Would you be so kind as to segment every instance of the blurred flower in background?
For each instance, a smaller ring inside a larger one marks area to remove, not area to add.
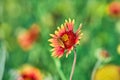
[[[108,11],[109,15],[110,15],[114,17],[120,17],[120,1],[115,1],[111,2],[108,6]]]
[[[21,47],[22,48],[24,49],[22,50],[29,50],[32,46],[35,41],[36,41],[39,36],[39,34],[40,30],[38,25],[37,24],[33,24],[30,28],[30,29],[26,31],[19,34],[18,37],[18,42]]]
[[[117,51],[120,56],[120,43],[117,48]]]
[[[22,67],[21,68],[19,71],[19,76],[17,80],[43,80],[43,75],[38,68],[30,66],[31,65],[25,65]]]
[[[112,59],[111,58],[110,55],[108,51],[104,49],[97,49],[96,54],[97,52],[96,56],[99,61],[108,62]]]
[[[94,80],[120,80],[120,67],[115,65],[105,65],[105,66],[97,70],[96,74],[95,75]]]

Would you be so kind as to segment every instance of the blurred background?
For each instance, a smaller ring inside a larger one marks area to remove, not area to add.
[[[0,80],[68,80],[71,70],[71,68],[74,56],[73,51],[67,58],[64,56],[60,59],[55,58],[51,56],[51,51],[50,53],[51,48],[49,45],[48,39],[50,38],[49,34],[54,32],[57,28],[59,26],[64,23],[65,19],[71,18],[75,20],[74,30],[76,31],[80,23],[84,24],[83,25],[82,30],[83,36],[79,44],[76,48],[77,52],[77,59],[76,66],[73,78],[73,80],[91,80],[91,76],[93,75],[93,80],[120,80],[120,67],[119,69],[120,61],[120,1],[118,0],[62,0],[0,0]],[[106,71],[109,73],[107,76],[104,75]],[[105,78],[102,78],[103,74]]]

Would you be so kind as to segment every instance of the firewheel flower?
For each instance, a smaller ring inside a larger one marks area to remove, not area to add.
[[[19,76],[17,80],[43,80],[43,76],[39,69],[36,68],[32,66],[28,65],[24,65],[19,71],[18,70]]]
[[[32,46],[33,44],[37,39],[39,35],[40,29],[39,31],[39,26],[37,24],[33,24],[29,30],[18,35],[18,42],[22,49],[25,50],[29,50]]]
[[[116,1],[117,2],[113,2],[108,5],[108,12],[111,16],[120,17],[120,2]]]
[[[75,32],[73,31],[74,25],[74,20],[68,19],[70,20],[65,20],[65,23],[63,24],[59,27],[58,28],[55,32],[55,34],[50,34],[50,35],[52,38],[47,41],[51,42],[51,44],[50,45],[54,48],[50,51],[54,52],[52,54],[52,56],[57,57],[59,58],[63,56],[64,52],[66,52],[66,57],[71,53],[71,49],[72,51],[74,47],[78,44],[79,44],[79,40],[80,40],[82,35],[81,30],[82,25],[81,23],[77,31]]]

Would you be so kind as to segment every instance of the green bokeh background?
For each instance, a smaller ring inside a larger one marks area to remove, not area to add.
[[[107,13],[106,9],[109,3],[115,1],[113,0],[61,0],[0,0],[0,41],[1,45],[0,54],[0,67],[3,71],[4,68],[4,74],[3,72],[2,80],[10,80],[10,71],[21,67],[25,64],[30,64],[40,69],[44,74],[48,74],[48,73],[52,76],[52,80],[64,80],[64,79],[68,80],[69,78],[70,73],[73,60],[74,56],[73,52],[66,58],[64,55],[61,59],[53,58],[50,51],[51,47],[49,45],[48,39],[50,38],[49,34],[54,32],[57,28],[59,26],[68,18],[75,19],[75,24],[74,31],[78,28],[80,23],[82,23],[83,24],[82,31],[84,35],[83,36],[80,42],[80,43],[81,44],[76,47],[77,53],[77,59],[76,66],[73,78],[73,80],[90,80],[91,75],[92,71],[97,59],[95,55],[96,55],[96,50],[99,49],[104,49],[108,51],[111,56],[112,60],[108,63],[116,64],[119,65],[120,63],[120,59],[119,61],[120,56],[117,51],[117,47],[120,43],[120,18],[118,17],[113,17],[107,14]],[[32,49],[28,51],[24,51],[19,45],[17,41],[17,36],[18,32],[22,29],[29,29],[32,24],[34,24],[34,23],[38,24],[40,28],[40,34],[38,39],[34,44]],[[5,61],[2,62],[2,57],[4,56],[2,46],[5,46]]]

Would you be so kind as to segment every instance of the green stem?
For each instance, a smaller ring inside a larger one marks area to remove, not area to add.
[[[0,80],[2,80],[4,72],[5,65],[6,57],[6,48],[4,44],[2,43],[0,46],[1,50],[0,48]]]
[[[61,69],[58,69],[58,72],[62,80],[66,80],[65,76],[64,75],[64,74]]]
[[[60,59],[57,59],[53,58],[54,61],[59,75],[61,79],[62,80],[66,80],[66,78],[62,70],[61,69],[61,64],[59,60]]]
[[[102,61],[98,60],[95,65],[92,72],[91,80],[95,80],[94,79],[96,72],[97,71],[99,66],[100,66],[101,62]]]
[[[72,78],[74,73],[76,62],[76,58],[77,54],[76,56],[76,50],[74,48],[74,58],[72,67],[70,76],[70,80],[72,80]]]

